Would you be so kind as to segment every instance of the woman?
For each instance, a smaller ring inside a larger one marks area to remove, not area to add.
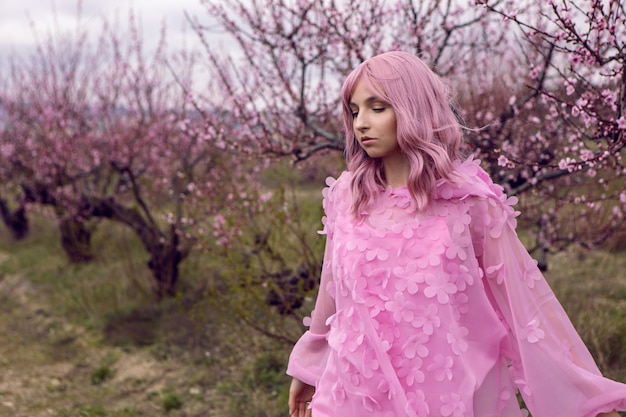
[[[538,269],[516,236],[513,199],[508,199],[474,160],[458,161],[462,130],[450,106],[448,88],[421,60],[405,52],[388,52],[365,61],[348,76],[342,88],[347,170],[324,191],[326,247],[320,287],[310,327],[292,350],[287,373],[293,377],[289,401],[291,416],[338,417],[367,416],[520,417],[521,413],[516,395],[519,390],[533,417],[619,417],[615,409],[626,410],[626,385],[604,378]]]

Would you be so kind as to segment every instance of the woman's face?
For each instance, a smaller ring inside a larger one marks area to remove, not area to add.
[[[354,133],[360,145],[371,158],[385,158],[398,156],[401,152],[397,140],[397,129],[395,113],[390,104],[380,98],[378,94],[368,89],[364,83],[359,80],[356,84],[350,102],[350,108],[352,112]]]

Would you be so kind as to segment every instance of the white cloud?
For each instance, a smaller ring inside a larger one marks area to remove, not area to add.
[[[198,18],[201,23],[208,23],[211,19],[200,0],[82,0],[82,13],[78,20],[77,0],[0,0],[0,83],[5,75],[11,58],[16,57],[20,59],[29,57],[35,51],[36,36],[42,41],[57,28],[64,34],[77,29],[77,24],[97,35],[105,19],[112,24],[117,18],[120,29],[126,31],[128,27],[128,15],[131,8],[138,17],[145,50],[148,51],[157,45],[162,25],[165,21],[167,30],[166,45],[172,51],[195,49],[201,51],[201,57],[204,49],[197,35],[190,26],[185,17],[185,13]],[[210,45],[235,56],[241,54],[233,39],[223,34],[210,34]],[[205,68],[202,63],[195,68],[194,83],[196,88],[202,88],[209,79]]]
[[[82,0],[82,10],[81,25],[97,30],[103,19],[112,20],[118,15],[123,27],[131,7],[139,17],[144,37],[147,41],[157,39],[163,22],[167,25],[168,44],[175,48],[185,41],[189,47],[198,41],[185,19],[184,12],[203,18],[207,17],[205,9],[199,0],[167,0],[163,1],[145,0]],[[0,60],[5,61],[11,52],[26,52],[34,46],[36,41],[31,22],[38,36],[43,37],[56,27],[64,31],[75,29],[78,19],[77,0],[2,0],[0,7]]]

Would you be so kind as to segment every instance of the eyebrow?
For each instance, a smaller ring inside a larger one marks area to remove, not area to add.
[[[384,103],[384,100],[380,99],[381,98],[374,96],[368,97],[365,101],[366,104],[370,104],[370,103],[378,101],[383,101]],[[358,106],[357,104],[351,101],[350,101],[349,105],[352,106]]]

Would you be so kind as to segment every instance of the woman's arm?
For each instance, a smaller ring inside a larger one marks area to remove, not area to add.
[[[485,274],[483,280],[486,292],[494,309],[502,319],[510,333],[503,346],[503,352],[511,362],[510,371],[532,415],[549,417],[559,415],[571,417],[595,416],[604,417],[620,417],[616,412],[606,412],[606,410],[626,410],[626,385],[606,378],[601,373],[591,355],[543,276],[515,233],[511,210],[504,206],[487,200],[475,202],[473,220],[482,214],[485,218],[474,223],[482,226],[476,233],[479,261]]]
[[[330,327],[326,323],[328,317],[335,313],[335,305],[333,295],[328,291],[333,279],[332,268],[334,224],[336,216],[335,196],[328,187],[323,192],[324,197],[323,204],[326,215],[322,234],[326,234],[326,243],[320,283],[314,309],[311,315],[309,330],[305,332],[295,345],[291,353],[287,370],[287,374],[313,387],[319,379],[326,365],[329,349],[326,337]],[[327,181],[329,188],[334,183]]]

